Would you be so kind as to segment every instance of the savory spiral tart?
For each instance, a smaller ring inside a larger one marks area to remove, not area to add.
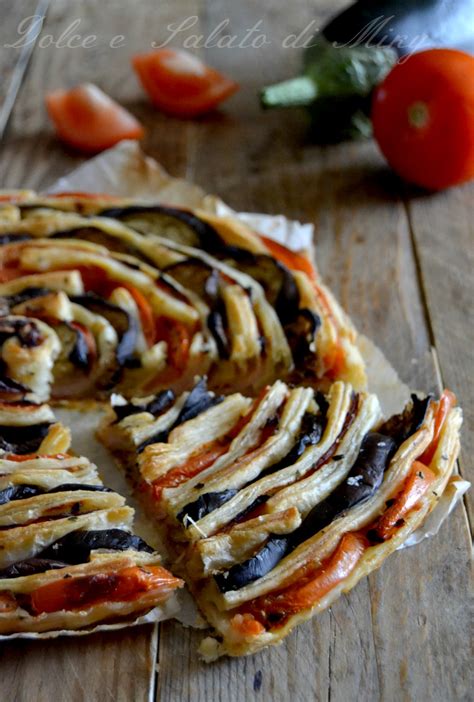
[[[98,624],[132,623],[140,616],[149,613],[150,621],[162,618],[168,611],[171,594],[183,584],[161,566],[158,554],[140,538],[132,533],[133,510],[125,505],[124,498],[103,485],[93,464],[88,459],[69,454],[69,430],[56,422],[49,407],[24,400],[0,402],[0,635],[86,629]]]
[[[208,660],[222,654],[242,655],[279,642],[295,625],[330,605],[338,595],[351,589],[361,577],[372,571],[418,527],[436,504],[450,478],[458,451],[462,416],[451,393],[446,390],[439,401],[414,397],[403,413],[383,422],[377,398],[338,381],[325,396],[307,387],[292,388],[280,381],[264,389],[254,401],[239,394],[219,397],[208,392],[201,380],[191,392],[175,398],[170,395],[129,402],[116,398],[99,436],[135,474],[148,511],[162,526],[176,571],[183,575],[218,639],[205,639],[200,651]]]
[[[41,286],[49,291],[48,276],[55,273],[56,291],[69,292],[57,279],[60,273],[76,274],[77,295],[96,295],[127,312],[141,329],[141,342],[121,367],[121,393],[133,386],[137,395],[169,387],[179,392],[190,387],[193,375],[207,373],[210,387],[219,392],[240,391],[255,395],[261,387],[279,378],[327,388],[332,380],[341,379],[362,390],[366,382],[364,365],[357,346],[357,335],[350,321],[322,283],[308,259],[256,234],[237,220],[208,213],[126,201],[82,196],[41,198],[31,193],[20,193],[0,209],[1,272],[0,295],[10,296],[16,294],[23,278],[27,283],[22,289]],[[143,379],[151,366],[161,368],[156,377]]]

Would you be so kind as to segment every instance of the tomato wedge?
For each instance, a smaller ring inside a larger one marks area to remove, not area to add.
[[[251,603],[250,613],[260,620],[271,625],[282,625],[289,616],[303,610],[313,606],[336,586],[348,577],[354,569],[362,556],[368,544],[367,540],[363,535],[356,533],[349,533],[344,535],[333,553],[319,568],[302,576],[296,583],[277,593],[270,593],[258,598]]]
[[[40,587],[31,593],[31,608],[35,614],[47,613],[85,608],[103,602],[132,601],[139,598],[143,593],[152,590],[163,590],[163,595],[180,586],[182,582],[160,566],[134,567],[126,567],[115,573],[104,573],[74,578],[61,578]]]
[[[411,472],[405,481],[401,490],[395,498],[394,502],[384,513],[378,520],[371,532],[378,540],[385,541],[392,537],[398,528],[403,525],[404,518],[410,510],[414,508],[421,498],[426,493],[436,477],[434,473],[427,466],[422,463],[415,461]]]
[[[90,83],[86,83],[69,90],[57,90],[48,94],[45,99],[49,115],[55,126],[59,138],[71,147],[87,153],[97,153],[114,145],[124,139],[141,139],[144,134],[143,128],[136,118],[96,86]]]
[[[439,443],[440,435],[449,411],[457,404],[457,397],[449,390],[445,389],[442,394],[438,404],[438,408],[435,417],[434,432],[432,441],[423,454],[418,460],[425,465],[429,465],[433,458]]]
[[[135,55],[132,59],[133,66],[144,88],[154,105],[168,115],[184,118],[195,117],[213,110],[217,105],[237,91],[239,87],[237,83],[207,65],[194,55],[183,50],[163,48],[146,53]]]

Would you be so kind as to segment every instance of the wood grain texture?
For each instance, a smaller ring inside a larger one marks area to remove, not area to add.
[[[409,200],[408,209],[425,297],[425,302],[430,321],[433,339],[439,358],[443,383],[455,391],[464,410],[464,423],[460,467],[462,474],[468,479],[474,482],[474,467],[472,459],[474,452],[474,410],[472,402],[474,395],[474,325],[468,322],[472,317],[474,254],[474,187],[472,183],[434,196],[415,195]],[[471,527],[474,523],[474,504],[472,490],[466,495]]]
[[[157,629],[149,625],[118,632],[113,634],[100,633],[78,638],[59,639],[43,642],[18,641],[7,645],[0,646],[0,675],[2,682],[1,698],[13,702],[66,702],[131,702],[147,702],[152,699],[155,686]]]
[[[425,198],[407,191],[387,171],[373,143],[322,148],[311,145],[305,138],[306,118],[300,111],[262,113],[255,98],[260,85],[292,76],[298,69],[301,51],[283,48],[282,40],[316,18],[319,25],[329,13],[337,11],[345,2],[298,0],[289,5],[281,0],[226,2],[215,0],[128,3],[124,0],[54,0],[44,30],[57,35],[76,18],[81,18],[81,34],[95,33],[100,40],[95,48],[84,50],[35,49],[1,149],[0,174],[1,186],[44,188],[84,159],[60,146],[53,137],[41,104],[44,91],[92,79],[137,114],[149,130],[143,147],[175,175],[186,175],[239,209],[279,213],[315,224],[318,267],[362,332],[374,338],[406,382],[423,390],[439,390],[431,347],[434,343],[443,378],[459,395],[470,423],[471,417],[472,343],[468,346],[466,324],[472,292],[468,251],[472,243],[471,188]],[[472,646],[469,636],[469,543],[465,511],[460,505],[438,535],[415,548],[393,555],[381,568],[321,616],[296,630],[283,645],[247,659],[221,661],[206,667],[195,654],[203,634],[170,622],[161,626],[158,648],[159,674],[155,690],[153,668],[156,639],[149,629],[44,644],[20,643],[0,650],[0,673],[7,700],[30,700],[32,688],[38,700],[144,700],[153,697],[164,702],[213,700],[283,702],[375,700],[457,701],[470,699]],[[241,90],[215,115],[192,123],[164,118],[149,107],[129,66],[130,55],[167,36],[167,25],[198,13],[200,22],[189,33],[206,35],[227,18],[230,22],[220,31],[241,37],[261,19],[262,31],[270,43],[259,49],[199,49],[206,59],[241,82]],[[124,48],[111,50],[107,42],[118,33],[126,36]],[[468,470],[470,439],[465,430],[463,470]]]
[[[0,23],[0,64],[2,71],[2,79],[0,83],[0,139],[6,127],[20,88],[43,21],[49,4],[49,0],[19,0],[13,5],[5,0],[0,3],[0,15],[2,19]]]

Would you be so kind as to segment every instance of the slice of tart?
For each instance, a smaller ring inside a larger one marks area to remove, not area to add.
[[[74,456],[69,450],[69,431],[56,421],[49,407],[24,400],[13,402],[1,402],[0,410],[0,635],[31,635],[41,632],[87,631],[97,626],[133,624],[145,616],[147,621],[157,621],[171,614],[173,603],[172,593],[183,584],[161,565],[160,556],[141,538],[133,534],[132,526],[134,511],[126,505],[124,498],[103,485],[95,466],[84,457]]]
[[[205,640],[200,651],[207,660],[223,654],[244,655],[280,641],[295,625],[329,606],[341,593],[350,590],[360,578],[378,567],[424,520],[437,503],[450,478],[459,449],[459,436],[462,414],[449,390],[439,399],[413,397],[403,413],[383,422],[377,398],[337,381],[325,395],[303,387],[293,388],[278,381],[252,400],[238,394],[219,399],[206,391],[202,380],[190,394],[178,397],[159,412],[149,411],[162,402],[160,397],[126,403],[117,397],[99,435],[133,474],[148,512],[162,530],[176,571],[186,580],[204,616],[215,631],[215,638]],[[204,399],[187,417],[184,410],[194,392]]]

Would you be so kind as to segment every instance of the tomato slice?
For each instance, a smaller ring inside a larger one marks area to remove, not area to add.
[[[291,270],[301,271],[307,274],[311,280],[315,280],[316,276],[315,270],[313,266],[306,256],[291,250],[268,237],[260,235],[260,237],[265,245],[273,256]]]
[[[418,460],[426,465],[430,464],[433,458],[439,443],[440,435],[449,411],[457,404],[457,397],[449,390],[445,389],[442,394],[438,404],[438,408],[435,417],[434,432],[432,441],[423,454]]]
[[[31,607],[35,614],[48,613],[67,610],[83,609],[99,603],[125,601],[132,601],[139,598],[142,594],[152,590],[160,590],[164,595],[176,588],[181,586],[182,582],[160,566],[154,566],[140,567],[134,566],[125,568],[115,573],[102,573],[81,577],[61,578],[40,587],[31,593],[30,597]]]
[[[120,201],[122,198],[105,193],[97,193],[78,191],[63,191],[49,194],[47,195],[48,199],[76,198],[85,199],[96,200],[100,200]]]
[[[187,481],[207,468],[211,465],[222,455],[228,450],[229,443],[225,442],[223,443],[217,440],[210,443],[196,455],[192,456],[184,463],[171,470],[159,479],[153,482],[153,497],[158,502],[161,498],[163,489],[170,487],[175,487]]]
[[[153,482],[153,495],[155,500],[160,501],[163,489],[169,487],[175,487],[179,485],[203,471],[222,455],[227,452],[230,445],[250,420],[259,404],[268,390],[268,387],[263,389],[255,400],[247,413],[241,417],[225,436],[219,438],[209,443],[200,449],[199,453],[192,456],[183,464],[174,468],[160,478]]]
[[[181,118],[194,117],[210,111],[238,90],[238,84],[204,63],[194,55],[183,50],[163,48],[146,53],[135,55],[132,60],[133,66],[144,88],[154,105],[167,114]]]
[[[244,608],[258,620],[270,626],[282,626],[287,618],[293,614],[313,606],[336,586],[348,577],[356,566],[368,545],[367,539],[363,535],[356,533],[349,533],[344,535],[332,555],[317,569],[302,575],[296,582],[280,592],[267,594],[256,599]]]
[[[405,481],[401,490],[395,498],[394,502],[377,521],[374,528],[369,531],[381,541],[385,541],[392,537],[398,528],[403,525],[404,519],[408,512],[413,509],[429,488],[436,476],[427,466],[422,463],[415,461],[411,472]]]
[[[126,288],[133,298],[137,306],[140,317],[141,326],[146,341],[149,347],[153,346],[155,342],[156,336],[155,321],[152,309],[144,295],[136,288],[131,285],[123,284],[120,286]]]
[[[189,328],[184,324],[168,317],[161,316],[156,319],[156,333],[155,337],[156,341],[165,340],[168,346],[168,359],[169,363],[173,369],[180,372],[184,370],[187,364],[189,356],[189,352],[192,338]]]
[[[22,462],[32,460],[39,458],[60,460],[64,460],[73,457],[69,454],[61,454],[44,455],[36,453],[30,454],[24,454],[20,455],[14,454],[7,454],[1,458],[12,461],[17,462]]]
[[[57,90],[48,94],[46,98],[46,105],[49,115],[55,126],[59,138],[71,147],[87,153],[96,153],[112,146],[124,139],[141,139],[144,134],[143,128],[137,119],[93,84],[86,83],[69,90]]]

